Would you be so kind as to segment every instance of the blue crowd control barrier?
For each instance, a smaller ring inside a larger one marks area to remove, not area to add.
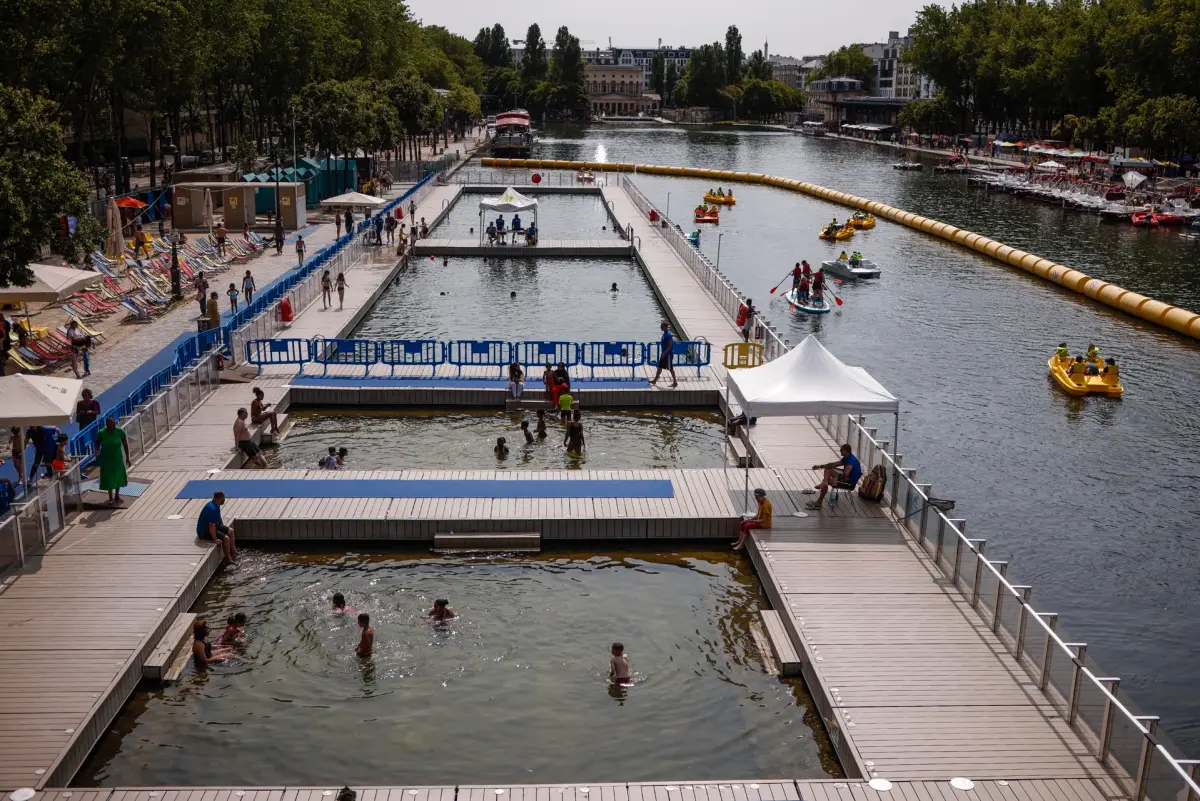
[[[371,366],[378,361],[378,343],[374,340],[314,337],[310,344],[310,361],[323,365],[323,374],[327,374],[328,365],[358,365],[364,367],[364,375],[368,374]]]
[[[514,344],[514,350],[513,359],[524,366],[549,364],[556,365],[561,362],[567,366],[573,366],[579,363],[579,346],[575,343],[564,341],[521,341]]]
[[[437,366],[445,361],[445,344],[437,340],[387,340],[378,343],[378,358],[380,362],[389,366],[393,375],[397,365],[421,365],[432,366],[432,375],[436,375]]]
[[[457,367],[460,375],[462,366],[498,366],[502,376],[505,367],[512,362],[514,344],[506,341],[488,340],[475,341],[471,340],[457,340],[447,343],[447,361]]]
[[[636,367],[646,363],[644,343],[626,341],[624,342],[587,342],[579,345],[580,357],[579,363],[589,368],[593,377],[595,367],[619,367],[626,366],[631,369],[631,376],[636,376]]]
[[[263,365],[295,364],[302,370],[302,365],[311,360],[310,341],[301,339],[259,339],[245,342],[245,358],[247,363],[258,367],[258,371],[261,375]]]
[[[704,340],[694,341],[674,341],[671,353],[671,364],[675,367],[696,367],[698,376],[701,372],[701,368],[710,364],[711,352],[710,344]],[[660,342],[646,344],[646,364],[657,365],[661,359],[662,347]]]

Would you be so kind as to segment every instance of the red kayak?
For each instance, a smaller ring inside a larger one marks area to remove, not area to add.
[[[1183,226],[1189,222],[1190,217],[1181,214],[1165,212],[1157,212],[1153,214],[1153,218],[1156,224],[1164,226]]]

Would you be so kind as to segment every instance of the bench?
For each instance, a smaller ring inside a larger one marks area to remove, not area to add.
[[[785,677],[793,677],[801,675],[802,662],[798,653],[782,622],[778,612],[771,610],[760,610],[760,614],[775,657],[779,664],[781,674]]]
[[[447,533],[435,533],[433,551],[447,553],[510,552],[535,553],[540,552],[541,532],[483,532],[477,533],[449,532]]]
[[[197,615],[193,613],[183,613],[178,616],[168,629],[143,665],[143,678],[157,681],[166,681],[171,668],[177,657],[183,653],[185,663],[190,651],[185,647],[192,641],[192,631]]]

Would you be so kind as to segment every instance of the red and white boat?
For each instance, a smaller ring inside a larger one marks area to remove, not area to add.
[[[494,156],[513,158],[529,158],[531,151],[533,136],[529,113],[522,108],[496,115],[495,130],[492,139],[491,149]]]

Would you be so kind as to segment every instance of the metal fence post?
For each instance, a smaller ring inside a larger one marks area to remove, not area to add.
[[[1135,720],[1145,724],[1147,729],[1143,736],[1136,779],[1136,790],[1133,801],[1141,801],[1145,798],[1150,769],[1155,749],[1154,739],[1160,719],[1158,716],[1134,716]]]
[[[973,609],[977,609],[979,598],[983,567],[985,561],[984,554],[986,546],[986,539],[976,540],[975,555],[976,553],[976,563],[972,586],[971,605]]]
[[[1047,618],[1046,622],[1049,630],[1046,635],[1040,675],[1039,680],[1039,690],[1044,691],[1048,683],[1049,675],[1053,653],[1053,634],[1056,630],[1058,618],[1058,613],[1048,613],[1040,612],[1036,614],[1040,617]]]
[[[1008,561],[998,561],[989,563],[998,570],[999,578],[992,614],[993,614],[992,629],[993,633],[998,633],[1000,626],[1000,616],[1002,611],[1003,601],[1006,589],[1005,584],[1005,579],[1008,566]]]
[[[1020,600],[1021,606],[1019,614],[1014,651],[1014,657],[1019,662],[1023,654],[1028,615],[1030,609],[1029,602],[1031,595],[1032,587],[1028,585],[1014,585],[1013,589],[1022,591],[1022,596]]]
[[[1083,672],[1083,668],[1087,647],[1087,643],[1069,643],[1068,646],[1076,647],[1076,654],[1073,660],[1074,666],[1068,706],[1068,714],[1067,719],[1068,725],[1072,725],[1077,717],[1080,691]]]
[[[923,499],[920,512],[918,542],[923,545],[926,539],[926,526],[927,522],[929,505],[928,500],[931,494],[932,484],[915,484],[918,490]]]
[[[1186,767],[1187,775],[1193,782],[1200,783],[1200,760],[1176,760],[1181,767]],[[1200,801],[1200,796],[1189,786],[1186,801]]]

